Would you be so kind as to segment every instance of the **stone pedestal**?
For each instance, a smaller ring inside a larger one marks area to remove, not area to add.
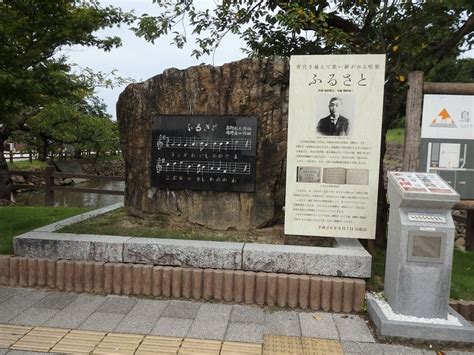
[[[458,341],[473,342],[474,328],[456,312],[449,308],[449,297],[451,282],[451,272],[455,230],[450,208],[459,200],[459,195],[436,174],[388,172],[388,195],[390,203],[390,212],[384,288],[385,301],[374,298],[368,300],[369,312],[381,335],[405,337],[431,340]]]

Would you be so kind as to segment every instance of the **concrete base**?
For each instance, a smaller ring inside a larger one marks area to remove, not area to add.
[[[380,335],[434,341],[459,342],[474,343],[474,327],[453,309],[449,307],[449,313],[458,319],[462,326],[443,325],[437,324],[424,323],[389,320],[376,301],[371,299],[367,299],[368,309],[369,315],[372,320],[379,331]]]
[[[14,249],[17,256],[32,258],[41,258],[109,262],[136,263],[169,266],[239,270],[258,272],[347,277],[354,278],[368,278],[371,274],[371,257],[357,239],[348,239],[336,238],[334,247],[330,248],[284,245],[274,245],[251,243],[214,242],[210,241],[139,238],[132,237],[59,233],[57,231],[65,226],[86,220],[122,207],[124,204],[116,204],[69,218],[34,230],[14,238]]]

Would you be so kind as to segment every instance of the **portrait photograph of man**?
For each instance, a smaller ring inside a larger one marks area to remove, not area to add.
[[[349,100],[341,96],[331,96],[327,105],[329,115],[326,116],[317,120],[317,124],[316,128],[317,134],[327,136],[348,136],[351,128],[351,122],[347,115],[348,112],[354,112],[350,109],[353,103],[353,100]],[[322,107],[323,105],[321,98],[318,107]],[[351,101],[347,106],[345,101]]]

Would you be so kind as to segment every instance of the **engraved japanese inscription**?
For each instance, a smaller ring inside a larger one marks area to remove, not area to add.
[[[255,192],[256,153],[257,117],[223,116],[165,116],[161,115],[152,117],[153,123],[152,135],[151,186],[166,189],[180,189],[243,192]]]

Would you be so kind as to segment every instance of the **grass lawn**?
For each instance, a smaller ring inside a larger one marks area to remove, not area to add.
[[[165,217],[141,218],[130,216],[122,208],[91,219],[62,228],[59,232],[80,234],[117,235],[125,236],[193,240],[240,242],[274,244],[284,244],[283,230],[283,226],[279,225],[254,231],[221,231],[211,230],[201,226],[175,223]],[[289,236],[288,244],[329,247],[333,245],[333,238],[323,238],[300,236]]]
[[[403,128],[395,128],[397,129],[392,129],[388,130],[386,138],[387,143],[388,142],[404,144],[404,134],[405,129]]]
[[[40,227],[90,210],[90,208],[50,207],[22,207],[13,206],[9,207],[0,207],[0,254],[13,254],[13,237]]]
[[[451,289],[450,298],[455,299],[474,300],[474,277],[472,276],[474,271],[474,252],[464,252],[455,248],[453,258]],[[377,249],[372,261],[372,276],[367,283],[368,288],[372,291],[378,292],[383,291],[383,281],[385,269],[385,251]]]
[[[14,161],[13,163],[7,162],[9,170],[44,170],[47,165],[47,162],[43,161],[35,160],[33,160],[31,164],[28,160],[23,160],[19,161]]]

